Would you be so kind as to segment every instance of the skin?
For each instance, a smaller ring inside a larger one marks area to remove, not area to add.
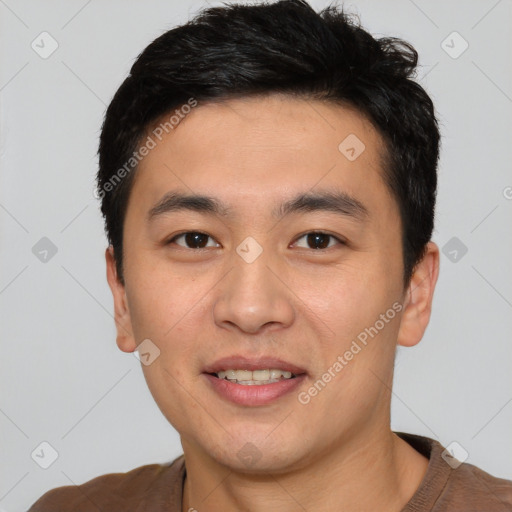
[[[143,369],[149,387],[163,414],[180,434],[187,467],[183,510],[216,511],[338,511],[341,503],[345,512],[365,510],[400,511],[419,486],[429,461],[390,431],[390,398],[396,345],[413,346],[421,340],[430,317],[433,294],[438,275],[439,249],[431,241],[410,282],[404,288],[400,218],[397,204],[382,179],[381,157],[385,147],[379,134],[362,115],[348,107],[275,95],[265,97],[230,100],[222,103],[199,105],[143,159],[138,169],[128,205],[124,228],[124,287],[116,274],[113,248],[106,250],[107,276],[113,295],[119,349],[130,353],[147,337],[160,349],[160,356]],[[300,388],[267,406],[249,407],[230,403],[213,392],[202,374],[205,365],[234,354],[251,357],[274,356],[306,369],[308,375]],[[276,222],[270,211],[299,193],[340,190],[359,200],[369,212],[362,220],[327,211],[293,212]],[[299,403],[298,392],[306,391],[349,348],[352,341],[398,301],[404,308],[306,405]],[[166,213],[148,222],[148,211],[169,191],[212,195],[231,209],[227,217],[185,210]],[[355,161],[349,161],[337,147],[350,134],[356,134],[366,148]],[[250,235],[264,250],[250,265],[236,253],[237,246]],[[194,230],[211,236],[205,249],[190,248],[181,237],[166,245],[174,235]],[[328,248],[315,250],[303,235],[320,230],[347,242],[327,238]],[[250,468],[236,454],[249,441],[261,456]]]

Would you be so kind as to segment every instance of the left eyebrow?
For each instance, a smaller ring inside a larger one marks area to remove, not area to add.
[[[369,216],[369,211],[360,201],[346,193],[341,191],[332,191],[327,190],[314,193],[309,193],[301,194],[282,204],[275,210],[273,211],[273,215],[279,219],[291,213],[300,212],[329,211],[347,217],[351,217],[356,220],[363,221]]]
[[[361,221],[365,220],[369,215],[369,211],[360,201],[344,192],[327,190],[314,193],[302,193],[287,201],[272,210],[272,215],[279,219],[296,212],[308,212],[325,211],[332,212]],[[231,214],[232,210],[217,199],[209,196],[194,194],[187,194],[176,192],[168,192],[148,211],[148,222],[168,212],[184,210],[194,211],[200,213],[227,217]]]

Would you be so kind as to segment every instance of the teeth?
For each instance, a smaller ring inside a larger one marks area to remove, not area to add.
[[[270,371],[270,378],[272,379],[276,379],[280,377],[281,376],[281,372],[282,371],[273,369],[271,370]]]
[[[258,381],[264,381],[269,380],[270,374],[270,370],[257,370],[252,372],[252,376],[253,380]]]
[[[244,385],[257,385],[273,383],[284,379],[288,379],[292,378],[292,372],[275,369],[263,369],[254,371],[229,369],[230,370],[221,371],[217,373],[218,378],[227,380]]]
[[[241,381],[253,380],[252,379],[252,371],[244,370],[237,370],[236,373],[236,380]]]

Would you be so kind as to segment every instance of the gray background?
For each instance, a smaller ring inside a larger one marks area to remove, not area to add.
[[[111,295],[105,279],[103,223],[93,193],[98,133],[106,105],[142,49],[164,31],[186,20],[205,3],[200,1],[0,0],[0,132],[0,225],[1,233],[0,288],[1,328],[0,389],[0,430],[1,436],[0,511],[23,511],[48,488],[84,481],[106,472],[125,471],[145,463],[169,461],[182,452],[178,437],[160,413],[147,390],[137,359],[116,349]],[[511,0],[447,1],[398,0],[346,2],[348,10],[360,13],[363,25],[375,35],[394,35],[410,41],[420,53],[419,78],[436,103],[444,139],[441,163],[435,240],[442,248],[455,236],[443,255],[432,321],[420,346],[399,351],[392,409],[392,428],[432,436],[447,445],[456,440],[470,454],[467,460],[498,476],[512,479],[512,370],[512,239],[511,235],[512,202],[511,143],[512,107],[511,37],[512,7]],[[31,249],[46,236],[59,250],[43,263]],[[45,60],[31,48],[32,41],[48,50],[52,41],[38,35],[46,30],[60,46]],[[38,447],[45,440],[58,452],[58,459],[45,471],[31,456],[41,464],[51,462],[51,450]],[[457,59],[464,44],[455,31],[470,45]],[[315,8],[327,5],[327,1],[312,1]],[[463,256],[461,242],[469,250]]]

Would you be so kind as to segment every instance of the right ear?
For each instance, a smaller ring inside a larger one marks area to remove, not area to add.
[[[117,334],[116,341],[119,349],[125,352],[132,352],[136,350],[136,343],[133,334],[131,319],[126,296],[125,287],[120,281],[117,271],[113,246],[109,246],[105,251],[107,278],[108,283],[112,293],[114,302],[114,316]]]
[[[399,345],[410,347],[419,343],[423,336],[430,320],[434,292],[439,273],[439,249],[436,244],[432,242],[428,242],[426,252],[422,259],[416,266],[409,283],[404,302],[404,307],[397,340]]]

